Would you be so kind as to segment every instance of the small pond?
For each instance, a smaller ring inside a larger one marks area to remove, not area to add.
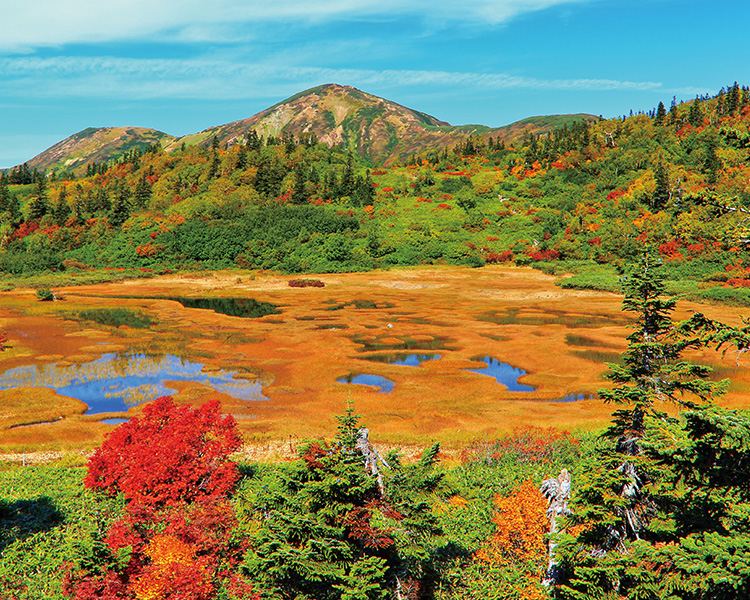
[[[576,402],[586,400],[591,400],[595,398],[595,396],[591,394],[586,394],[580,393],[576,394],[572,393],[561,398],[550,401],[553,402],[558,402],[565,403]]]
[[[409,351],[418,350],[426,350],[451,349],[451,344],[456,341],[446,336],[437,336],[430,339],[420,339],[416,340],[408,336],[398,335],[395,333],[375,337],[365,336],[357,334],[350,337],[353,342],[362,346],[359,352],[369,352],[387,350],[405,350]]]
[[[416,367],[427,361],[433,360],[437,360],[441,358],[441,354],[420,354],[398,353],[390,353],[388,354],[380,354],[363,357],[360,357],[364,360],[395,365],[412,366]]]
[[[178,302],[187,308],[207,309],[224,315],[248,318],[255,318],[265,316],[271,314],[280,314],[281,312],[276,305],[269,303],[261,302],[251,298],[198,298],[176,297],[161,298]]]
[[[486,366],[480,369],[463,369],[465,370],[493,377],[510,391],[515,392],[534,392],[536,388],[518,383],[518,379],[522,376],[528,374],[524,370],[514,367],[507,363],[503,363],[489,356],[473,359],[484,362]]]
[[[203,364],[189,361],[173,355],[153,356],[142,354],[131,355],[108,353],[94,361],[82,364],[52,364],[17,367],[0,374],[0,390],[22,387],[38,387],[53,388],[59,394],[78,399],[88,405],[87,414],[127,411],[130,406],[137,405],[177,391],[164,385],[166,381],[190,381],[208,386],[239,399],[251,401],[269,400],[262,393],[263,382],[236,377],[240,373],[222,370],[203,372]]]
[[[384,377],[370,374],[350,374],[346,376],[335,380],[339,383],[343,383],[359,385],[363,385],[380,388],[378,393],[392,393],[396,383]]]

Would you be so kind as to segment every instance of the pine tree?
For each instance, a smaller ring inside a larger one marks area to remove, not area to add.
[[[688,121],[691,126],[696,127],[700,126],[703,121],[703,116],[702,111],[700,106],[700,102],[697,98],[691,103],[688,116]]]
[[[290,201],[294,204],[307,204],[308,198],[305,183],[306,185],[305,170],[303,163],[299,163],[295,170],[295,185],[293,191],[292,196]]]
[[[663,162],[660,160],[656,167],[654,175],[655,181],[655,188],[651,203],[652,208],[656,210],[660,210],[666,206],[671,198],[671,194],[669,184],[668,172]]]
[[[432,554],[431,550],[442,544],[441,533],[425,498],[439,484],[441,476],[433,471],[438,447],[426,450],[417,466],[403,468],[395,455],[387,457],[393,473],[382,492],[377,476],[368,466],[372,458],[362,446],[364,431],[350,403],[345,413],[338,417],[338,433],[333,443],[311,442],[304,447],[299,460],[272,476],[249,482],[245,494],[239,494],[240,520],[248,519],[256,524],[244,565],[245,570],[268,596],[287,599],[312,598],[319,600],[370,600],[391,598],[398,587],[412,586],[418,588]]]
[[[675,299],[663,299],[664,281],[658,270],[660,266],[646,253],[637,268],[626,278],[623,310],[636,313],[636,322],[621,364],[610,364],[609,378],[616,384],[612,388],[600,390],[599,395],[605,402],[626,406],[614,412],[611,426],[598,440],[596,451],[585,464],[571,504],[573,515],[570,520],[581,528],[577,534],[564,536],[559,548],[566,579],[561,590],[561,597],[578,597],[587,594],[599,598],[611,593],[626,597],[643,597],[643,590],[655,585],[654,575],[644,563],[644,557],[653,552],[653,544],[674,538],[673,519],[661,493],[666,473],[659,465],[659,459],[652,450],[654,432],[662,433],[675,426],[676,421],[661,411],[661,403],[676,404],[696,414],[714,397],[724,391],[727,382],[706,381],[710,368],[684,361],[681,354],[688,349],[704,347],[706,340],[695,321],[674,325],[671,315],[675,307]]]
[[[718,179],[718,173],[722,167],[721,161],[717,152],[717,142],[715,138],[711,137],[706,141],[705,158],[703,166],[703,171],[707,175],[706,180],[709,185],[715,185]]]
[[[663,102],[660,102],[657,108],[655,116],[654,125],[661,125],[664,123],[667,113]]]
[[[119,180],[117,186],[115,193],[115,197],[111,207],[110,222],[115,226],[121,226],[129,217],[131,208],[130,203],[130,192],[122,180]]]
[[[151,187],[145,177],[143,176],[139,178],[139,179],[134,192],[133,201],[134,208],[143,208],[147,207],[151,199]]]
[[[61,185],[55,212],[55,222],[60,226],[64,226],[66,223],[71,213],[70,205],[68,203],[66,185]]]
[[[8,208],[10,197],[10,192],[8,184],[4,174],[0,172],[0,212],[5,212]]]
[[[30,202],[28,208],[28,218],[32,221],[38,221],[49,212],[47,188],[45,178],[39,178],[36,183],[36,188],[35,193]]]

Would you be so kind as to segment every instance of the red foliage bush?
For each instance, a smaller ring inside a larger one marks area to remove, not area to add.
[[[34,232],[39,228],[39,223],[32,221],[30,222],[25,222],[21,223],[17,230],[13,234],[10,238],[10,241],[21,239],[29,235]]]
[[[176,405],[168,395],[147,405],[141,418],[137,417],[115,429],[91,458],[84,483],[89,488],[100,489],[112,495],[122,493],[127,500],[154,506],[193,501],[197,499],[224,497],[234,486],[238,478],[236,465],[228,460],[228,455],[240,447],[241,441],[234,418],[220,415],[218,401],[208,402],[198,409]]]
[[[440,208],[446,210],[451,210],[452,208],[451,206],[445,203],[441,203],[437,205],[439,209]]]
[[[494,264],[504,262],[508,262],[512,260],[514,256],[512,251],[506,250],[507,251],[495,252],[488,252],[484,255],[484,259],[487,264]]]
[[[556,250],[551,249],[549,250],[534,251],[527,254],[528,257],[535,261],[556,260],[560,257],[560,253]]]

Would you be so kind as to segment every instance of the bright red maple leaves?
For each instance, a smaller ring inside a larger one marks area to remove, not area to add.
[[[253,587],[237,570],[247,543],[237,532],[237,520],[228,499],[240,476],[229,455],[240,447],[241,440],[233,417],[221,415],[219,402],[210,402],[197,409],[176,405],[170,397],[162,397],[145,407],[142,416],[116,428],[90,459],[85,485],[112,495],[122,494],[127,502],[121,518],[113,522],[104,540],[110,554],[92,558],[95,568],[72,569],[65,583],[65,592],[76,600],[212,600],[219,596],[232,599],[257,600]]]
[[[127,500],[156,507],[182,502],[190,503],[196,500],[226,497],[236,484],[238,477],[236,466],[226,458],[242,445],[234,418],[220,415],[218,401],[207,403],[198,409],[175,405],[170,397],[165,396],[144,407],[143,418],[135,418],[114,430],[90,460],[88,473],[84,482],[90,488],[103,490],[111,495],[122,493]]]

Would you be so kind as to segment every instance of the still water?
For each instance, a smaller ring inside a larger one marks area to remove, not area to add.
[[[61,365],[55,364],[17,367],[0,374],[0,390],[22,387],[36,387],[53,388],[59,394],[78,399],[88,405],[87,414],[127,411],[130,406],[137,405],[177,391],[166,386],[166,381],[190,381],[208,386],[237,398],[250,401],[269,400],[262,393],[263,382],[237,378],[238,372],[220,370],[207,373],[202,370],[204,365],[172,355],[154,356],[143,354],[119,354],[109,353],[90,363]]]

